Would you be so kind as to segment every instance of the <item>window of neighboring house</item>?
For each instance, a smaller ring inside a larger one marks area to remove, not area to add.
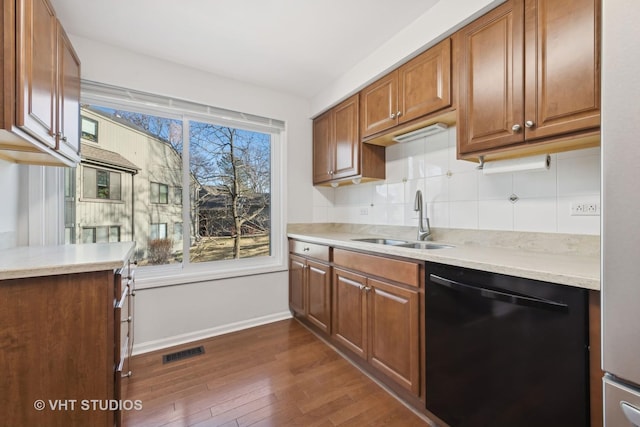
[[[106,170],[83,166],[83,197],[87,199],[96,199],[117,200],[121,200],[121,173]]]
[[[182,241],[183,237],[183,227],[181,222],[177,223],[174,223],[174,227],[173,240],[176,242]]]
[[[76,211],[75,207],[76,183],[76,168],[64,168],[64,223],[65,229],[64,238],[65,244],[75,243],[76,239],[75,223]]]
[[[139,279],[148,278],[147,286],[160,286],[165,283],[182,283],[188,275],[193,281],[286,270],[286,254],[283,200],[280,193],[283,183],[284,142],[282,138],[284,123],[277,120],[224,110],[208,106],[86,82],[83,86],[82,102],[95,114],[103,114],[107,120],[101,121],[101,148],[118,153],[139,168],[131,180],[132,198],[123,197],[121,211],[108,213],[118,215],[123,224],[131,224],[140,267]],[[107,181],[95,173],[95,199],[101,189],[107,189]],[[94,203],[83,215],[99,214]],[[89,222],[78,213],[77,223]],[[118,135],[117,139],[109,140],[109,135]],[[157,241],[166,237],[171,243]],[[113,186],[109,174],[108,187]],[[107,126],[118,127],[113,132]],[[149,106],[153,99],[153,111]]]
[[[150,226],[150,234],[149,236],[150,240],[162,239],[167,238],[167,223],[151,223]]]
[[[94,227],[82,227],[82,243],[95,243],[118,242],[120,241],[120,226],[96,226]]]
[[[151,185],[151,203],[164,204],[168,204],[168,185],[152,182]]]
[[[81,115],[81,137],[92,142],[98,142],[98,123],[97,121]]]

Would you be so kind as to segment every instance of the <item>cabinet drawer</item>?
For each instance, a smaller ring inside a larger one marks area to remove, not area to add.
[[[329,262],[329,247],[327,246],[294,240],[289,240],[289,248],[290,252],[307,257],[315,258],[324,261]]]
[[[346,250],[338,249],[334,249],[333,256],[334,264],[371,275],[376,276],[408,285],[418,287],[420,286],[420,263],[416,262],[394,259],[373,255],[358,253]]]

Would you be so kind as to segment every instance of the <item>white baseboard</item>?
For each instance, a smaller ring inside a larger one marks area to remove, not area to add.
[[[132,354],[136,355],[163,349],[170,347],[204,339],[265,324],[291,318],[291,312],[287,311],[228,324],[212,328],[169,337],[158,340],[143,342],[138,344],[134,343]]]

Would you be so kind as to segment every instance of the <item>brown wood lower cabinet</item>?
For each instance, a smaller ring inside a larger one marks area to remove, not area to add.
[[[419,345],[419,290],[412,290],[335,267],[333,275],[334,296],[333,301],[333,337],[338,343],[367,361],[373,367],[417,396],[420,390]]]
[[[329,334],[331,325],[331,266],[325,261],[329,261],[329,247],[292,241],[290,249],[291,253],[289,259],[289,305],[292,312],[310,322],[324,333]],[[303,256],[298,255],[295,251],[307,255]],[[319,259],[311,259],[307,256],[313,256]]]
[[[292,239],[289,243],[289,306],[294,315],[329,341],[335,344],[365,369],[399,392],[406,395],[417,406],[423,407],[425,402],[419,403],[423,396],[424,380],[421,376],[424,345],[420,332],[423,327],[421,313],[424,275],[423,262],[363,253],[299,241]]]
[[[106,406],[116,400],[123,399],[120,366],[125,366],[126,360],[120,359],[129,355],[132,336],[128,324],[120,333],[122,309],[126,310],[125,322],[132,314],[132,302],[126,299],[133,280],[127,269],[87,272],[5,280],[0,280],[0,366],[8,367],[0,380],[0,426],[105,426],[121,425],[118,411]],[[120,282],[124,278],[124,286],[120,288]],[[124,344],[128,352],[122,352]]]

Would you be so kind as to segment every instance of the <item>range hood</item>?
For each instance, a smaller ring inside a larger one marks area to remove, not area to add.
[[[393,141],[400,143],[412,141],[421,138],[439,133],[444,131],[448,128],[447,124],[439,122],[416,130],[392,137]]]

